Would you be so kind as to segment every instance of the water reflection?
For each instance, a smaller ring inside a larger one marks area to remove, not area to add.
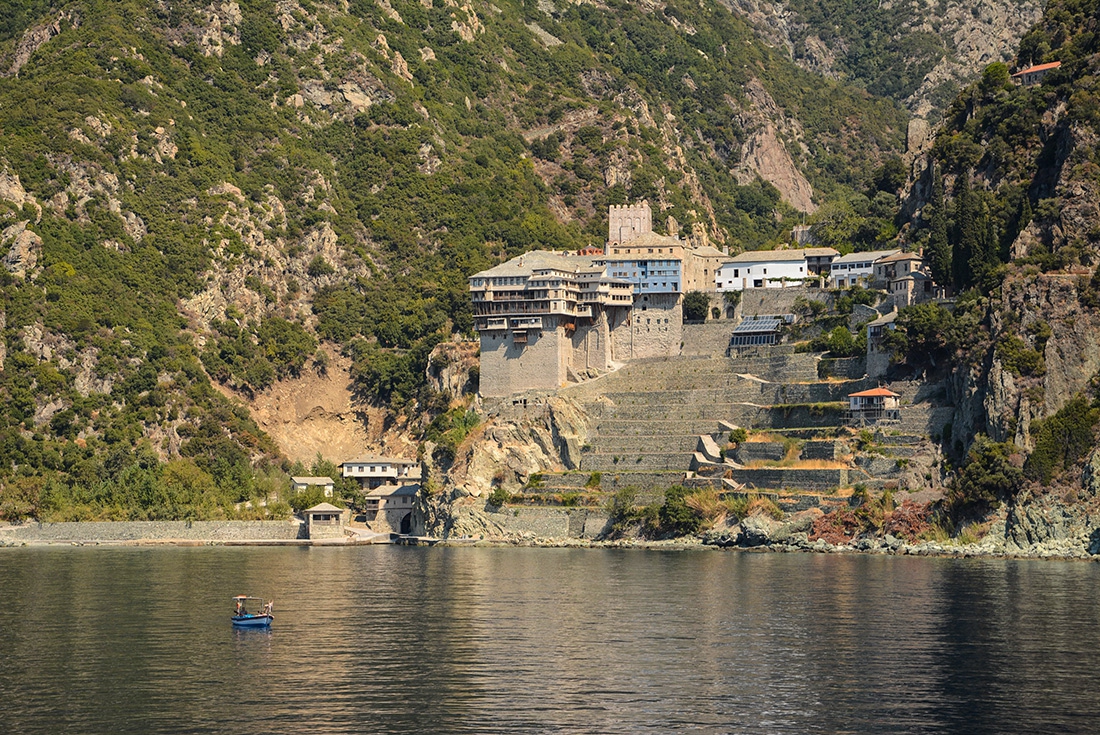
[[[0,552],[0,689],[4,694],[0,732],[206,732],[569,733],[782,733],[1087,732],[1094,730],[1098,699],[1091,657],[1098,639],[1097,567],[1092,564],[847,556],[541,549],[318,548],[22,549]],[[275,599],[276,619],[271,630],[232,628],[229,597],[240,592]]]

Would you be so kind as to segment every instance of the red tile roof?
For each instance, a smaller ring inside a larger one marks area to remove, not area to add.
[[[1060,67],[1062,61],[1055,61],[1030,67],[1015,73],[1011,76],[1018,76],[1033,72],[1049,70]]]
[[[868,390],[849,394],[849,397],[899,397],[899,394],[893,392],[883,388],[876,388]]]

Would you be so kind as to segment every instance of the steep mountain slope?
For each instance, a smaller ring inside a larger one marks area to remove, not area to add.
[[[865,87],[869,92],[902,101],[913,114],[936,120],[961,87],[975,78],[988,63],[1009,60],[1019,39],[1040,19],[1045,3],[1032,0],[1016,0],[1004,3],[977,3],[955,0],[933,3],[914,0],[886,0],[877,4],[846,2],[842,0],[725,0],[726,4],[744,13],[770,41],[781,47],[803,68],[837,79],[845,79]]]
[[[1025,547],[1048,540],[1069,539],[1096,547],[1088,536],[1095,524],[1097,447],[1100,310],[1100,220],[1097,145],[1100,140],[1100,43],[1097,39],[1100,5],[1094,0],[1053,0],[1040,23],[1023,37],[1014,67],[1056,63],[1038,85],[1013,84],[1007,65],[994,64],[950,106],[909,207],[918,213],[910,237],[925,248],[938,278],[964,292],[953,315],[923,315],[912,325],[916,333],[933,329],[939,335],[928,352],[955,361],[954,376],[957,409],[949,441],[964,468],[955,503],[963,509],[982,510],[1005,502],[1004,533],[1011,546]]]
[[[330,362],[323,340],[345,353],[356,399],[435,415],[448,399],[429,390],[423,376],[433,344],[470,326],[465,276],[503,257],[534,247],[574,247],[603,240],[606,204],[647,197],[661,214],[696,239],[747,247],[771,241],[805,209],[861,183],[879,160],[901,149],[906,114],[897,105],[803,71],[755,37],[751,28],[721,7],[682,3],[612,4],[268,0],[210,3],[143,0],[43,0],[0,12],[0,242],[4,255],[4,369],[0,381],[0,462],[4,515],[151,517],[232,512],[233,504],[271,491],[256,467],[281,455],[243,408],[212,388],[210,378],[245,400],[305,372],[323,376]]]

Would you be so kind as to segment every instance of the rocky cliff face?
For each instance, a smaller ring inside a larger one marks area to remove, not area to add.
[[[935,62],[914,90],[904,92],[898,99],[918,118],[935,118],[956,92],[977,76],[986,65],[1011,58],[1021,37],[1041,18],[1045,3],[1034,0],[995,4],[963,0],[952,0],[936,4],[911,4],[907,10],[898,2],[885,0],[873,11],[864,6],[845,8],[848,13],[895,14],[901,21],[890,29],[892,43],[885,45],[886,50],[903,55],[906,42],[918,37],[937,38],[940,46],[934,53]],[[853,65],[848,57],[863,39],[854,37],[864,27],[862,22],[851,23],[849,38],[844,33],[844,18],[832,18],[836,23],[826,27],[799,10],[802,4],[789,0],[723,0],[727,6],[744,15],[773,44],[786,50],[791,59],[807,70],[836,79],[851,78]],[[918,63],[922,58],[909,51],[911,63]],[[864,85],[874,80],[862,79]]]
[[[529,407],[502,405],[488,411],[487,420],[471,434],[460,447],[453,461],[440,463],[432,459],[433,447],[429,442],[426,446],[424,468],[428,492],[422,500],[426,534],[442,537],[500,535],[500,528],[485,511],[486,500],[496,487],[511,492],[520,489],[534,473],[575,469],[579,466],[581,448],[587,441],[590,420],[575,402],[559,396],[551,396]]]

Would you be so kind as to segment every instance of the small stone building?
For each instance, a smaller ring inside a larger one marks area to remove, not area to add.
[[[1010,76],[1014,82],[1023,86],[1029,86],[1039,84],[1048,73],[1061,66],[1061,61],[1047,63],[1033,66],[1019,71]]]
[[[343,524],[345,511],[329,503],[321,503],[304,511],[308,539],[321,539],[344,538]]]
[[[892,352],[884,346],[884,338],[887,332],[892,331],[896,326],[897,311],[893,311],[868,323],[867,330],[866,368],[868,377],[873,378],[880,378],[886,374],[890,366]]]
[[[367,494],[365,501],[365,519],[369,528],[376,533],[391,533],[410,534],[413,527],[416,497],[420,489],[419,485],[382,486]]]

